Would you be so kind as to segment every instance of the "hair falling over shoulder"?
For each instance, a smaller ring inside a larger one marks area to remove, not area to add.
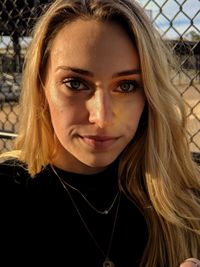
[[[136,46],[140,57],[143,84],[146,97],[146,105],[135,137],[122,154],[119,168],[120,184],[122,189],[135,201],[142,211],[149,226],[149,241],[140,267],[155,267],[160,266],[175,267],[188,257],[199,257],[200,253],[200,174],[199,169],[192,159],[186,136],[186,117],[184,107],[180,98],[170,81],[170,70],[173,66],[171,53],[166,46],[142,9],[135,1],[123,0],[56,0],[46,8],[45,12],[38,20],[33,30],[32,39],[25,61],[23,73],[22,90],[20,102],[21,111],[19,132],[16,142],[16,150],[8,154],[15,156],[27,164],[28,171],[33,176],[48,164],[56,151],[53,128],[44,92],[44,84],[47,65],[52,42],[58,32],[63,26],[79,18],[86,19],[95,19],[101,21],[116,21],[121,24],[128,33]]]

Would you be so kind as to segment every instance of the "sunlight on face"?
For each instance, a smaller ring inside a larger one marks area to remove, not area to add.
[[[58,152],[52,163],[65,170],[83,173],[92,173],[100,171],[114,161],[132,139],[137,129],[138,123],[145,104],[145,98],[142,86],[139,57],[135,47],[126,32],[116,23],[104,23],[91,20],[86,21],[79,20],[63,27],[59,32],[55,38],[52,45],[45,84],[47,101],[48,101],[52,122],[58,145]]]

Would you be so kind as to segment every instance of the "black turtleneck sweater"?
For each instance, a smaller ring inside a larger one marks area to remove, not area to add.
[[[106,215],[100,214],[93,210],[79,193],[72,188],[68,188],[72,199],[50,166],[48,166],[40,173],[35,178],[31,178],[24,168],[19,163],[12,161],[8,161],[0,165],[0,198],[1,219],[0,234],[1,260],[6,260],[6,266],[18,266],[54,266],[59,267],[63,266],[68,267],[102,267],[108,248],[110,238],[113,230],[117,207],[119,208],[114,231],[109,257],[115,264],[115,267],[138,267],[146,245],[148,233],[146,224],[143,217],[135,205],[122,193],[117,198],[110,212]],[[54,167],[58,175],[66,182],[81,191],[84,196],[88,199],[93,206],[99,210],[105,210],[110,206],[118,191],[116,166],[113,164],[107,169],[100,173],[92,175],[85,175],[70,173]]]

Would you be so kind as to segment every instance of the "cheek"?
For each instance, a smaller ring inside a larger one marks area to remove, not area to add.
[[[77,112],[77,108],[76,107],[67,105],[63,106],[52,106],[51,104],[50,111],[51,117],[53,125],[63,129],[67,126],[78,123],[79,119],[80,119],[80,112]]]
[[[84,110],[85,110],[83,104],[67,100],[67,99],[59,101],[56,97],[55,102],[52,98],[49,102],[49,106],[52,123],[54,128],[55,132],[66,133],[71,129],[72,129],[74,125],[78,125],[84,121],[86,116]]]
[[[136,132],[139,122],[141,116],[144,108],[145,103],[145,99],[143,98],[142,98],[138,100],[140,101],[135,102],[135,106],[134,103],[131,107],[127,107],[128,113],[127,111],[125,117],[124,115],[124,120],[126,124],[126,128],[128,133],[133,134]]]
[[[46,92],[46,96],[49,107],[50,112],[53,124],[58,125],[62,125],[69,124],[80,119],[84,112],[83,103],[78,103],[78,100],[75,98],[71,98],[66,96],[63,92],[58,90],[53,86],[51,86]]]

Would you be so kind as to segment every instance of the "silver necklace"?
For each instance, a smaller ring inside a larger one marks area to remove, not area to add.
[[[112,244],[114,233],[118,215],[119,208],[120,204],[121,196],[120,192],[118,192],[115,198],[117,199],[118,196],[118,201],[116,209],[115,217],[114,218],[113,225],[109,241],[108,246],[108,248],[106,254],[102,248],[101,248],[99,244],[90,230],[79,209],[76,203],[69,190],[59,175],[58,175],[53,166],[51,166],[52,169],[58,178],[60,182],[63,187],[67,192],[77,213],[85,228],[96,246],[102,254],[105,260],[104,261],[102,266],[105,267],[115,267],[114,262],[109,259],[109,256]],[[83,194],[80,191],[81,195]],[[77,191],[79,191],[78,188]],[[114,205],[113,203],[112,207]]]
[[[103,210],[103,211],[98,209],[95,207],[94,206],[85,196],[82,192],[70,184],[68,183],[60,177],[53,166],[52,164],[51,167],[56,176],[58,177],[60,181],[64,188],[67,186],[68,187],[79,193],[81,196],[92,209],[96,212],[102,215],[106,215],[110,212],[114,205],[118,197],[119,193],[119,191],[118,191],[113,200],[111,204],[107,209]]]

